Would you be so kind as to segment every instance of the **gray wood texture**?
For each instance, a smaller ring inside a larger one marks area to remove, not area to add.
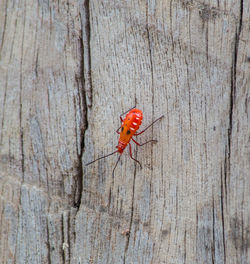
[[[191,1],[178,0],[140,1],[112,1],[108,0],[80,1],[20,1],[0,0],[0,255],[1,263],[130,263],[172,264],[187,263],[246,264],[250,262],[249,246],[250,242],[249,119],[250,56],[249,25],[250,1]],[[141,142],[155,138],[159,143],[132,148],[134,155],[143,165],[142,169],[131,160],[126,149],[112,179],[112,171],[118,156],[112,156],[86,167],[85,163],[115,150],[118,140],[115,130],[120,126],[119,115],[136,104],[144,113],[142,128],[163,114],[164,118],[137,139]]]

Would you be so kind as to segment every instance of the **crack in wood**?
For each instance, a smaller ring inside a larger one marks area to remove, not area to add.
[[[229,119],[228,138],[228,151],[227,156],[229,165],[228,167],[229,171],[228,173],[230,176],[230,169],[231,149],[232,134],[233,124],[233,114],[235,101],[236,91],[236,86],[237,66],[238,52],[239,44],[239,40],[241,32],[242,27],[243,11],[243,0],[241,0],[240,5],[240,17],[239,22],[238,29],[236,28],[233,57],[232,59],[231,74],[231,83],[230,100]],[[225,174],[225,178],[229,175]]]
[[[136,165],[135,165],[133,181],[132,197],[131,212],[131,213],[129,225],[129,233],[128,231],[125,247],[123,261],[124,264],[126,263],[126,256],[130,240],[131,230],[133,222],[134,210],[134,202],[135,188],[136,172]]]
[[[48,264],[49,264],[53,263],[51,261],[51,247],[50,243],[49,230],[49,223],[48,225],[49,221],[48,216],[46,220],[47,221],[46,225],[47,223],[46,229],[47,227],[47,240],[48,254]]]
[[[240,17],[239,22],[238,29],[236,28],[234,48],[231,70],[231,88],[230,93],[229,116],[229,121],[228,134],[227,143],[225,147],[224,170],[224,176],[221,170],[221,204],[222,226],[223,237],[224,257],[224,263],[226,263],[226,252],[225,231],[224,207],[224,203],[223,180],[223,175],[224,177],[224,184],[226,200],[227,200],[227,186],[229,183],[231,170],[230,166],[231,162],[231,144],[232,140],[233,118],[233,114],[235,101],[236,91],[236,86],[237,64],[238,54],[239,42],[240,34],[241,34],[243,14],[243,0],[241,0],[240,5]]]
[[[80,149],[80,154],[78,158],[79,163],[78,172],[76,192],[75,202],[74,206],[79,209],[81,202],[83,187],[83,172],[82,157],[85,149],[85,145],[84,141],[85,137],[85,132],[88,127],[88,107],[92,107],[92,88],[91,65],[90,42],[90,23],[89,18],[90,20],[89,9],[89,0],[84,1],[84,7],[82,17],[83,15],[81,26],[81,37],[80,46],[81,62],[80,67],[81,67],[80,71],[81,75],[80,79],[81,83],[81,89],[78,90],[81,92],[82,103],[83,119],[83,127],[81,128],[80,143],[81,151]]]
[[[225,176],[224,177],[223,172],[221,168],[221,197],[220,201],[221,211],[221,215],[222,231],[222,239],[223,243],[224,257],[224,263],[226,263],[226,252],[225,235],[225,227],[224,210],[224,197],[223,186],[225,186],[225,181],[223,185],[223,175],[225,180]],[[225,166],[224,167],[224,171],[225,169],[226,170]],[[225,171],[224,172],[225,175]],[[225,158],[226,160],[226,157]],[[226,191],[226,188],[225,189]]]
[[[24,175],[25,171],[24,160],[24,143],[23,136],[22,111],[22,101],[23,83],[23,67],[24,49],[24,35],[25,31],[26,17],[24,13],[24,23],[22,35],[21,50],[20,70],[20,79],[19,83],[20,87],[19,104],[19,119],[20,137],[20,142],[21,156],[21,160],[22,178],[23,183],[24,181]]]
[[[214,264],[215,262],[215,246],[216,248],[215,241],[215,213],[214,198],[214,194],[212,194],[212,244],[211,248],[212,258],[212,263]]]
[[[63,213],[61,216],[61,230],[62,238],[63,246],[65,241],[64,230],[64,224]],[[62,246],[62,258],[64,264],[65,262],[65,252]]]
[[[92,95],[93,89],[92,84],[91,63],[91,38],[90,17],[90,13],[89,0],[84,0],[84,5],[83,14],[81,14],[82,26],[82,53],[84,64],[82,65],[83,67],[84,84],[86,97],[86,103],[88,107],[92,107]]]

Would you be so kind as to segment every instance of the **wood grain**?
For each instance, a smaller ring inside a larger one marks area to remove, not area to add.
[[[250,1],[103,1],[17,1],[1,0],[0,5],[0,257],[3,263],[165,263],[208,263],[245,264],[250,262],[249,249],[250,234],[249,175],[249,70],[250,66],[249,21]],[[143,165],[142,170],[129,158],[128,151],[124,153],[112,179],[112,172],[117,156],[113,156],[86,167],[87,162],[115,150],[118,140],[116,130],[119,126],[119,114],[136,105],[144,114],[142,128],[164,113],[165,117],[137,139],[141,143],[151,139],[158,139],[158,144],[148,144],[140,148],[133,144],[133,154]]]

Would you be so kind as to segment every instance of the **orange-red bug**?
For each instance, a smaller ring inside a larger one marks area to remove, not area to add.
[[[129,144],[130,157],[135,161],[142,167],[140,162],[134,158],[132,156],[132,150],[130,142],[131,138],[134,143],[135,143],[139,146],[142,146],[150,142],[157,142],[157,140],[150,140],[142,144],[139,143],[133,139],[133,136],[137,136],[143,133],[149,128],[156,122],[165,116],[162,116],[154,121],[148,126],[143,130],[141,132],[137,133],[136,132],[139,128],[142,122],[143,116],[142,111],[133,107],[124,113],[120,115],[121,126],[118,128],[116,132],[120,135],[116,151],[99,158],[96,159],[86,164],[86,166],[91,164],[99,160],[107,157],[119,152],[120,156],[119,156],[114,168],[113,171],[112,175],[114,175],[114,171],[126,146]],[[122,115],[127,114],[124,120],[123,121]]]

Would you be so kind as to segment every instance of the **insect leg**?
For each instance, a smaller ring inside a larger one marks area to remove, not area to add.
[[[134,158],[132,156],[132,150],[130,142],[129,144],[129,150],[131,159],[132,159],[138,163],[139,163],[139,164],[142,169],[142,166],[140,162]]]
[[[120,115],[120,120],[122,124],[123,120],[122,116],[127,113],[131,110],[135,108],[137,106],[135,106],[131,108],[125,112]],[[122,127],[120,126],[116,131],[116,133],[120,134],[119,129]]]
[[[127,113],[131,110],[135,108],[137,106],[135,106],[131,108],[125,112],[120,115],[120,119],[122,123],[123,121],[122,116]]]
[[[132,138],[133,142],[137,144],[138,146],[142,146],[146,144],[151,142],[156,143],[157,143],[157,140],[150,140],[146,142],[141,144],[136,141]]]
[[[116,131],[117,134],[120,134],[119,129],[122,127],[120,126]]]
[[[133,134],[136,136],[137,136],[143,133],[149,128],[156,122],[164,117],[164,115],[162,115],[162,116],[154,121],[148,126],[143,130],[141,132]]]

